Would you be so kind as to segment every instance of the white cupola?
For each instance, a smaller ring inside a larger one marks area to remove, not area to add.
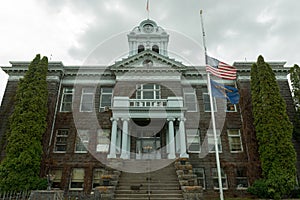
[[[167,56],[168,56],[167,48],[168,48],[169,35],[165,32],[165,30],[156,24],[157,23],[152,20],[148,19],[143,21],[128,34],[129,52],[129,56],[131,56],[139,53],[145,50],[149,49],[154,51],[162,55]]]

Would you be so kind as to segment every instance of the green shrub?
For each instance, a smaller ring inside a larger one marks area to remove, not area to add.
[[[258,180],[256,180],[251,187],[249,187],[247,191],[251,194],[252,194],[260,198],[269,198],[270,196],[268,192],[268,187],[265,181],[266,180],[260,179]]]

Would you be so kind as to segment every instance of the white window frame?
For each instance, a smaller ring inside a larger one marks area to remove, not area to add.
[[[69,133],[69,129],[58,129],[56,132],[55,142],[54,147],[54,152],[57,153],[65,153],[67,150],[67,146],[68,142],[67,141]],[[65,150],[64,151],[62,150],[57,150],[57,146],[65,146]],[[63,141],[64,140],[66,141]]]
[[[198,185],[203,186],[202,187],[202,189],[205,190],[206,188],[205,172],[204,168],[200,167],[193,167],[193,172],[197,177],[197,181]],[[199,176],[197,175],[202,174],[202,176]],[[199,184],[200,181],[202,184],[202,185]]]
[[[212,168],[212,174],[213,184],[214,190],[220,189],[219,188],[218,175],[217,168]],[[229,189],[228,188],[228,185],[227,176],[222,168],[221,169],[222,188],[225,190]],[[217,186],[214,184],[217,183]]]
[[[100,152],[107,153],[109,151],[110,143],[110,138],[111,130],[109,129],[98,129],[97,132],[97,141],[96,152]]]
[[[94,168],[93,173],[93,179],[92,188],[94,191],[95,187],[97,187],[101,185],[101,176],[105,174],[105,172],[106,174],[105,169],[101,168]],[[98,185],[95,185],[96,184]]]
[[[203,97],[204,109],[205,112],[211,112],[210,97],[209,93],[205,92],[207,93],[203,93]],[[213,100],[214,112],[217,112],[217,107],[216,100],[213,96]]]
[[[113,88],[111,87],[102,87],[100,93],[100,106],[99,108],[100,112],[107,111],[108,108],[111,108],[113,101]],[[105,97],[109,98],[109,96],[111,100],[110,105],[102,105],[103,101],[103,98]],[[107,89],[112,90],[108,92],[108,91],[105,90],[109,90]]]
[[[209,154],[210,153],[215,153],[215,141],[214,137],[213,130],[207,130],[208,147]],[[222,153],[222,148],[221,133],[219,129],[216,130],[216,131],[218,142],[218,149],[219,153]],[[212,145],[212,149],[210,148]]]
[[[82,91],[80,105],[80,112],[93,112],[94,104],[95,89],[91,87],[84,87],[86,88],[82,88]],[[85,97],[91,97],[91,102],[83,102]],[[92,107],[90,107],[84,108],[84,105],[85,106],[88,105]]]
[[[52,188],[57,189],[62,189],[61,182],[62,177],[63,169],[53,169],[52,171],[51,169],[49,176],[50,174],[50,179],[52,179]],[[59,185],[59,187],[56,186]]]
[[[240,129],[228,129],[227,131],[229,144],[230,152],[233,153],[238,153],[243,152],[243,148],[241,134]],[[233,144],[233,140],[232,139],[234,138],[238,138],[239,140],[239,142],[240,150],[233,150],[233,145],[237,145],[237,143],[235,144]],[[231,133],[234,132],[233,131],[238,133],[236,134]]]
[[[232,104],[227,98],[226,111],[227,112],[237,112],[237,108],[236,104]]]
[[[83,190],[84,184],[85,169],[83,168],[73,168],[71,174],[70,182],[69,187],[70,190]],[[76,179],[76,176],[74,179],[74,175],[76,170],[77,170],[82,172],[83,170],[83,177],[81,179]],[[72,183],[74,182],[79,183],[82,183],[82,187],[72,187]],[[79,180],[83,180],[81,181],[79,182]],[[78,182],[76,181],[78,180]]]
[[[87,130],[78,130],[75,143],[75,153],[86,153],[88,152],[88,148],[87,150],[89,143],[89,135]]]
[[[145,84],[140,84],[136,85],[136,99],[153,100],[157,99],[161,99],[161,86],[157,84],[149,83]],[[144,93],[146,92],[152,92],[154,98],[150,99],[146,98],[143,97],[145,96]],[[148,85],[153,85],[153,88],[149,89],[144,87]]]
[[[187,107],[187,112],[196,112],[198,111],[198,107],[197,98],[196,92],[194,88],[185,88],[183,89],[184,97],[184,106]],[[191,99],[193,99],[193,102],[188,102],[188,99],[190,99],[186,96],[191,96]],[[192,107],[193,105],[193,109]]]
[[[63,90],[61,98],[60,112],[72,112],[72,107],[74,96],[74,88],[68,87],[64,87]],[[67,97],[67,96],[71,96],[72,98],[71,102],[66,101]],[[66,109],[64,108],[69,107],[70,105],[70,109]],[[66,106],[67,105],[69,106]]]
[[[201,151],[201,145],[200,130],[198,129],[186,129],[187,144],[187,148],[188,152],[193,153],[200,153]],[[198,143],[199,145],[199,150],[197,151],[189,150],[190,145],[194,143]]]
[[[246,174],[244,175],[239,175],[238,171],[241,170],[241,171],[245,170],[246,173],[246,167],[242,167],[244,168],[237,168],[236,171],[236,189],[239,190],[246,190],[249,186],[248,178]],[[238,184],[239,179],[240,180],[243,180],[247,182],[247,186],[245,187],[244,185],[240,184]]]

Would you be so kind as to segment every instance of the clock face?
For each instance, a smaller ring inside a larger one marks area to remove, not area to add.
[[[153,32],[154,28],[152,24],[145,24],[143,27],[144,32],[149,33]]]

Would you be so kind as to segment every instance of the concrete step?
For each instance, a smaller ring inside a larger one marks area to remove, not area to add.
[[[178,189],[169,190],[159,189],[153,190],[153,188],[150,188],[151,195],[152,194],[170,194],[168,193],[177,194],[182,194],[182,191]],[[116,194],[148,194],[149,189],[142,188],[144,189],[136,190],[118,190],[117,189]]]
[[[150,199],[157,198],[163,199],[176,198],[180,198],[178,199],[182,198],[182,194],[149,194],[151,195],[147,194],[115,194],[115,198],[126,198],[130,197],[131,199],[138,198],[146,198],[150,197]]]
[[[147,161],[142,161],[138,162],[138,167],[136,165],[136,161],[133,162],[129,161],[125,161],[125,164],[138,168],[142,166],[143,170],[139,169],[141,173],[135,173],[123,172],[120,177],[115,193],[115,200],[141,200],[143,199],[148,200],[183,200],[183,196],[173,163],[165,166],[165,167],[160,169],[151,162]],[[156,166],[158,168],[153,171],[146,173],[145,169],[149,170],[149,169],[153,170]],[[131,187],[135,185],[135,188]]]
[[[158,185],[152,184],[154,185],[150,185],[150,188],[153,190],[173,190],[180,189],[180,185],[178,184],[174,185],[176,184],[172,185]],[[131,186],[129,185],[120,185],[118,186],[117,187],[117,191],[120,190],[131,190]],[[146,189],[149,187],[146,185],[142,185],[144,186],[140,187],[140,189]]]

